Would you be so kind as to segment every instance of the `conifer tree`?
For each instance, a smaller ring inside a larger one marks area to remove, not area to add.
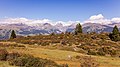
[[[12,39],[16,38],[16,35],[14,30],[12,30],[11,34],[10,39]]]
[[[82,33],[82,27],[80,23],[79,22],[76,26],[75,30],[75,34]]]
[[[119,30],[117,26],[116,25],[113,29],[112,33],[109,34],[110,39],[113,41],[120,41],[120,35]]]
[[[115,27],[113,29],[112,34],[116,35],[119,34],[119,30],[117,26],[115,24]]]

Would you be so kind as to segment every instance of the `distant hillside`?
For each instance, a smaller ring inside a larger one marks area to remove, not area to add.
[[[49,34],[53,32],[55,33],[68,32],[74,32],[74,28],[75,28],[77,23],[73,23],[70,25],[66,25],[65,27],[62,23],[58,23],[54,25],[53,25],[49,23],[42,23],[31,25],[29,25],[21,23],[17,23],[15,24],[1,24],[0,27],[0,35],[1,33],[0,39],[5,39],[9,38],[9,37],[11,30],[15,30],[18,36],[19,35],[25,36],[30,35],[34,35],[45,34],[45,35]],[[120,30],[120,23],[116,23],[104,25],[97,23],[84,23],[83,25],[82,23],[83,31],[84,33],[89,32],[98,32],[96,33],[105,32],[111,32],[113,27],[115,26],[113,25],[117,25],[119,28]]]

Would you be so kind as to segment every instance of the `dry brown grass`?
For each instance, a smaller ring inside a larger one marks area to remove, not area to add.
[[[34,55],[36,57],[45,58],[53,60],[59,64],[66,64],[66,62],[69,66],[70,67],[80,67],[80,60],[74,58],[76,57],[74,56],[78,56],[79,54],[80,57],[89,56],[89,55],[79,53],[75,52],[62,50],[54,49],[50,50],[52,49],[43,48],[43,45],[42,47],[40,46],[30,45],[22,44],[20,45],[24,45],[27,47],[23,48],[19,47],[11,48],[13,47],[7,47],[9,48],[6,47],[9,52],[17,52],[29,54]],[[109,67],[107,66],[112,67],[119,67],[120,65],[120,58],[111,57],[97,56],[91,56],[92,58],[96,59],[96,60],[100,65],[100,67]],[[1,42],[6,44],[7,43],[13,43],[11,42]],[[71,57],[70,59],[68,56],[69,54]]]

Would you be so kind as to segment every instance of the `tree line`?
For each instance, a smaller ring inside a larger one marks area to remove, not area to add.
[[[120,41],[120,33],[118,27],[115,25],[112,31],[109,35],[109,38],[113,41]],[[74,31],[75,36],[76,35],[80,33],[83,33],[82,27],[80,23],[79,22],[76,26],[75,30]],[[16,34],[14,30],[11,31],[10,39],[12,39],[16,38]]]

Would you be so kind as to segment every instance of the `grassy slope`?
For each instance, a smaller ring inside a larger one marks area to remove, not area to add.
[[[26,48],[7,48],[7,50],[11,52],[12,51],[16,52],[17,51],[18,52],[31,54],[37,57],[45,58],[50,59],[55,61],[59,64],[67,63],[70,67],[79,67],[80,65],[79,61],[74,58],[74,57],[78,55],[83,56],[89,56],[87,55],[86,55],[79,53],[68,51],[60,50],[56,50],[46,49],[39,46],[26,45]],[[120,65],[120,58],[109,57],[99,56],[90,56],[93,57],[100,63],[100,67],[119,67]],[[69,55],[73,58],[68,58],[68,56]],[[2,64],[1,62],[0,64],[4,65],[4,63]]]
[[[11,66],[7,63],[9,62],[4,61],[0,61],[0,67],[18,67],[16,66]]]

